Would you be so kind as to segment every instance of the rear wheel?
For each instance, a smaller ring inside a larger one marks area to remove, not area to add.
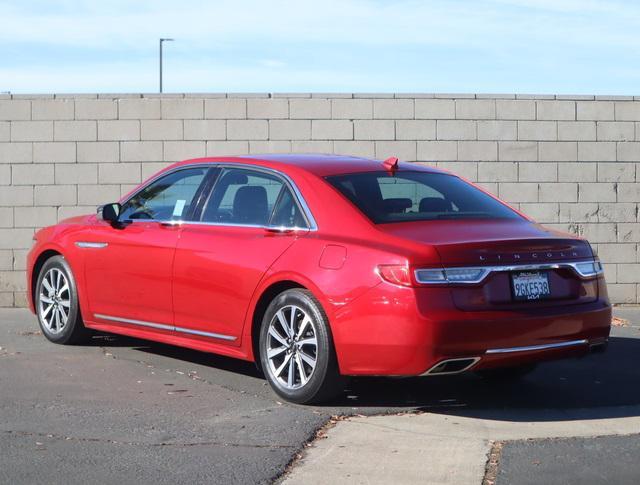
[[[267,308],[262,323],[259,342],[261,365],[267,379],[276,393],[285,399],[297,403],[319,403],[330,399],[342,391],[343,381],[338,371],[337,362],[327,318],[319,303],[309,291],[301,289],[290,289],[278,295]]]
[[[501,382],[508,381],[514,381],[519,379],[532,372],[536,369],[537,365],[538,364],[532,363],[508,367],[491,369],[487,369],[476,371],[479,376],[489,381],[497,381]]]
[[[81,343],[89,337],[90,333],[83,324],[79,309],[76,283],[67,261],[61,256],[54,256],[47,260],[42,267],[37,280],[35,291],[35,307],[41,329],[46,338],[53,342],[61,344],[70,344]]]

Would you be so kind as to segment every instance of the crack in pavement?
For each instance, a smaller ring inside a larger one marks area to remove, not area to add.
[[[297,446],[277,444],[259,444],[231,443],[215,441],[192,442],[182,443],[168,442],[152,443],[112,440],[101,438],[89,438],[64,436],[48,433],[31,432],[18,430],[2,430],[0,432],[6,436],[13,437],[30,437],[47,438],[51,440],[62,441],[85,442],[105,443],[132,446],[163,447],[181,447],[214,446],[248,448],[285,449],[297,449]]]

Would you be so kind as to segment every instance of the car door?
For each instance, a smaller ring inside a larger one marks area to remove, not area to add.
[[[203,338],[238,345],[246,312],[253,293],[261,278],[273,263],[296,239],[309,230],[309,224],[288,181],[276,173],[246,168],[224,168],[201,212],[199,222],[184,223],[175,256],[173,279],[173,290],[176,326]]]
[[[197,202],[199,191],[211,167],[201,166],[176,170],[151,182],[123,203],[118,224],[112,225],[105,221],[98,220],[92,234],[92,243],[85,248],[85,274],[86,288],[92,319],[171,330],[173,326],[173,311],[171,287],[172,265],[180,230],[179,221],[188,218]]]

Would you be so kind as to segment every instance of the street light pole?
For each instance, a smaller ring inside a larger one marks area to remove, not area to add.
[[[162,93],[163,91],[163,42],[168,41],[174,41],[174,39],[170,38],[160,38],[159,41],[159,92]]]

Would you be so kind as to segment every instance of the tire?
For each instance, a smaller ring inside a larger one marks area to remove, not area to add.
[[[537,365],[538,364],[533,363],[529,364],[523,364],[516,366],[500,368],[480,370],[475,372],[485,380],[497,382],[515,381],[522,378],[536,369]]]
[[[338,395],[344,388],[343,378],[339,375],[336,355],[327,318],[319,302],[308,290],[296,288],[284,291],[274,298],[264,314],[261,326],[259,344],[260,361],[264,374],[274,391],[285,400],[300,404],[322,403]]]
[[[38,276],[34,295],[36,313],[40,327],[45,337],[52,342],[60,344],[76,344],[84,342],[90,337],[90,331],[84,327],[79,307],[76,283],[70,267],[63,256],[53,256],[46,261],[42,267]]]

